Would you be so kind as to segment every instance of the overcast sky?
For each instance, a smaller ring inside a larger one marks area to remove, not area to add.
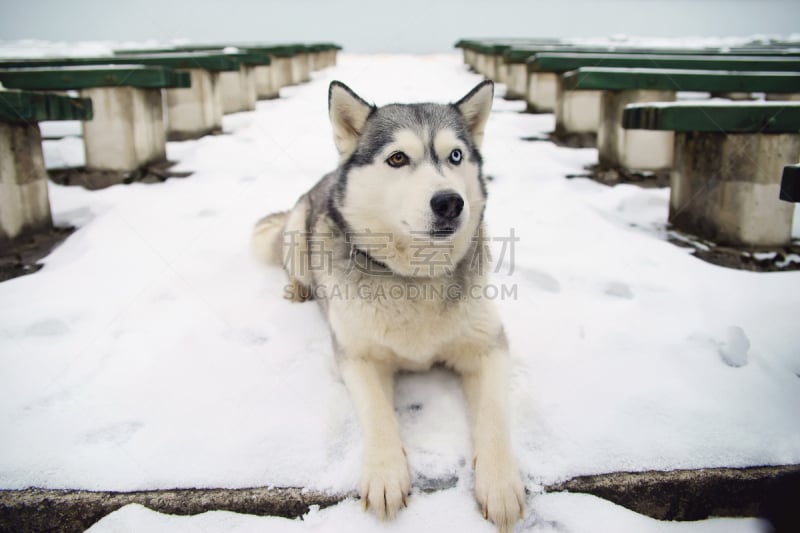
[[[193,41],[335,41],[356,52],[409,52],[416,53],[448,51],[458,38],[469,36],[526,37],[604,37],[620,34],[657,37],[783,35],[800,32],[800,0],[403,0],[383,1],[345,0],[128,0],[0,0],[0,40],[41,39],[56,41],[84,41],[99,40],[130,41],[186,39]]]

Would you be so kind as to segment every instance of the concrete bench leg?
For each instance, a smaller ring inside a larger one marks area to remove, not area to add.
[[[795,205],[778,200],[782,167],[800,159],[800,134],[758,134],[684,133],[678,132],[675,136],[675,159],[671,176],[670,223],[676,228],[722,245],[763,247],[788,245],[791,241],[792,219]]]
[[[273,79],[272,66],[263,65],[255,67],[254,75],[256,87],[256,92],[258,100],[267,99],[272,99],[277,98],[279,94],[277,89],[273,86]]]
[[[251,111],[255,109],[257,99],[256,92],[255,78],[253,74],[253,67],[249,65],[242,65],[238,71],[224,71],[220,73],[220,81],[222,105],[222,112],[226,114],[244,111]]]
[[[255,110],[258,97],[257,94],[256,77],[255,73],[257,66],[255,65],[243,65],[241,69],[243,85],[242,100],[242,105],[245,110]]]
[[[52,228],[52,222],[48,192],[48,178],[44,163],[41,144],[41,135],[38,124],[20,124],[0,123],[0,249],[19,236]]]
[[[660,170],[670,168],[673,161],[674,131],[653,131],[622,128],[622,117],[626,104],[641,102],[670,102],[676,100],[676,93],[672,91],[640,90],[629,90],[625,91],[603,91],[600,113],[597,143],[600,167],[613,169],[648,170]]]
[[[527,107],[527,112],[538,113],[551,113],[555,111],[557,90],[558,75],[554,73],[538,73],[534,72],[529,74],[527,82],[527,91],[526,95]]]
[[[513,100],[525,99],[527,92],[527,86],[528,76],[527,69],[525,64],[510,64],[508,67],[508,79],[507,84],[506,99]]]
[[[273,88],[274,91],[279,93],[281,88],[289,86],[292,82],[291,65],[292,61],[291,58],[285,57],[279,57],[271,56],[271,64]]]
[[[297,54],[292,57],[290,61],[291,67],[290,72],[290,76],[289,80],[291,85],[296,85],[302,83],[302,67],[300,63],[300,54]]]
[[[585,90],[565,91],[562,87],[561,77],[558,77],[556,85],[555,136],[559,138],[566,139],[572,136],[587,137],[594,137],[599,129],[600,121],[600,110],[602,106],[602,97],[603,91]],[[587,145],[583,141],[581,145]]]
[[[730,100],[735,101],[750,101],[755,100],[752,93],[748,92],[732,92],[718,91],[714,91],[709,94],[713,98],[721,98]]]
[[[496,81],[498,77],[497,64],[497,57],[493,55],[486,55],[486,76],[490,79]]]
[[[800,93],[767,93],[765,99],[769,101],[800,101]]]
[[[508,84],[508,66],[505,62],[502,57],[495,56],[495,78],[494,78],[497,83]]]
[[[222,113],[219,86],[219,73],[200,69],[189,69],[191,80],[191,88],[165,89],[167,109],[167,140],[182,140],[199,138],[209,133],[222,131]]]
[[[476,57],[475,68],[478,73],[484,76],[488,77],[488,69],[487,65],[488,61],[488,55],[481,53],[476,53]]]
[[[92,98],[94,114],[92,121],[82,121],[83,136],[85,145],[87,169],[92,170],[128,172],[149,164],[166,161],[166,134],[163,117],[162,97],[160,89],[149,89],[130,87],[102,87],[81,90],[81,97]]]
[[[474,51],[466,49],[463,49],[464,63],[473,70],[476,70],[476,55]]]
[[[301,82],[308,82],[312,79],[310,75],[312,68],[312,59],[310,53],[303,53],[299,54],[300,58],[300,78]]]

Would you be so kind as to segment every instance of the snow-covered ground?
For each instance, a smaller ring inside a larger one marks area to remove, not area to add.
[[[281,100],[259,102],[257,111],[225,116],[225,134],[168,145],[168,156],[194,175],[156,185],[118,186],[96,192],[50,185],[54,220],[80,228],[47,258],[42,271],[0,285],[0,489],[33,487],[118,490],[190,487],[299,486],[341,493],[355,489],[359,470],[361,438],[348,395],[335,367],[326,325],[315,305],[283,301],[284,274],[255,263],[247,249],[251,226],[263,214],[287,208],[337,161],[326,110],[327,83],[338,78],[375,103],[457,100],[479,81],[455,56],[340,55],[340,66],[315,74],[311,83],[283,90]],[[523,103],[503,101],[500,86],[484,143],[485,170],[492,178],[487,216],[497,266],[493,281],[514,357],[511,394],[513,442],[530,493],[523,531],[759,531],[763,524],[754,520],[716,520],[679,524],[662,524],[587,495],[539,493],[542,485],[580,475],[615,471],[800,463],[800,327],[800,273],[749,273],[709,265],[666,241],[668,192],[625,185],[610,188],[585,179],[565,179],[596,160],[596,151],[519,140],[552,130],[553,115],[522,115]],[[396,404],[416,490],[397,522],[381,526],[353,500],[308,515],[303,522],[212,513],[192,518],[165,517],[133,505],[105,518],[92,531],[489,531],[471,496],[471,450],[464,401],[457,378],[442,369],[399,377]],[[81,158],[79,138],[44,142],[48,164],[55,166]],[[429,495],[418,490],[438,483],[452,487]]]

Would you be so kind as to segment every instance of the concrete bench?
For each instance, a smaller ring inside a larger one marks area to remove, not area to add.
[[[338,51],[342,49],[342,47],[334,43],[315,43],[311,45],[314,54],[312,64],[312,70],[317,71],[336,65]]]
[[[85,66],[42,67],[0,70],[0,82],[7,88],[53,91],[79,90],[81,96],[92,100],[94,111],[93,120],[81,122],[85,147],[87,170],[130,172],[149,165],[166,161],[166,145],[161,88],[189,87],[190,79],[188,74],[161,67],[122,65],[105,65]]]
[[[800,160],[800,102],[676,102],[669,103],[630,104],[623,113],[623,127],[631,129],[663,130],[675,132],[673,169],[670,175],[670,196],[669,221],[675,228],[722,245],[756,247],[782,246],[790,244],[794,206],[779,200],[780,178],[783,166]]]
[[[267,56],[240,50],[225,52],[221,48],[196,50],[187,48],[182,50],[170,49],[130,50],[115,50],[115,57],[122,61],[134,61],[139,58],[146,57],[156,61],[160,58],[174,57],[179,58],[186,55],[215,57],[228,64],[226,68],[206,69],[218,73],[216,76],[218,85],[221,113],[226,114],[245,111],[251,111],[255,109],[257,98],[257,79],[265,75],[269,78],[271,59]],[[234,62],[236,67],[230,68]]]
[[[92,102],[88,99],[67,97],[55,94],[0,90],[0,250],[9,246],[14,240],[32,233],[53,228],[48,193],[48,176],[44,163],[38,122],[45,120],[92,120]]]
[[[529,81],[531,85],[554,85],[554,90],[542,92],[549,99],[539,99],[539,94],[535,95],[536,100],[528,102],[530,106],[539,111],[553,110],[556,116],[556,138],[567,138],[571,136],[593,138],[598,130],[602,91],[583,90],[565,93],[561,85],[561,74],[583,67],[644,68],[707,70],[800,72],[800,57],[764,56],[737,56],[709,55],[705,56],[683,55],[542,53],[532,57],[527,64],[529,73],[537,78],[539,82]],[[554,100],[549,100],[551,94],[556,96]]]
[[[220,74],[224,72],[233,72],[237,76],[241,67],[238,56],[216,53],[174,53],[142,54],[107,57],[73,57],[27,59],[10,59],[0,60],[0,67],[66,66],[120,64],[148,65],[165,67],[188,73],[191,79],[191,86],[186,87],[168,88],[164,89],[164,100],[166,104],[166,124],[168,140],[181,140],[198,138],[210,133],[221,132],[223,111],[220,80]]]
[[[499,83],[507,83],[510,71],[504,59],[504,54],[513,47],[532,46],[547,43],[556,44],[559,40],[519,39],[481,39],[477,40],[459,40],[455,46],[463,50],[465,63],[476,72]]]
[[[590,47],[565,44],[546,44],[531,46],[513,46],[504,52],[503,62],[507,65],[508,74],[506,99],[524,99],[530,101],[528,112],[553,112],[554,104],[549,107],[542,103],[555,102],[556,97],[555,90],[556,86],[554,77],[533,73],[529,74],[527,66],[528,61],[538,54],[549,53],[567,53],[590,54],[612,53],[619,54],[660,54],[697,55],[705,53],[716,53],[715,49],[655,49],[603,46]]]
[[[800,56],[800,48],[795,44],[790,43],[766,45],[756,43],[734,47],[719,48],[710,46],[701,48],[677,47],[644,47],[623,43],[619,44],[593,45],[577,44],[555,39],[461,39],[454,46],[462,50],[464,63],[470,66],[473,70],[507,85],[506,99],[527,99],[529,76],[526,66],[527,61],[535,55],[541,53],[601,53],[649,55],[770,55],[787,57]],[[532,81],[541,83],[531,88],[532,94],[543,93],[554,90],[554,80],[539,80],[535,74]],[[553,106],[549,109],[540,107],[539,112],[551,112]],[[544,101],[548,99],[545,93],[539,97]],[[554,102],[554,95],[548,98]],[[536,98],[532,96],[531,101],[536,102]]]
[[[563,75],[562,87],[566,92],[579,90],[602,91],[597,144],[601,169],[619,169],[639,171],[651,171],[667,169],[672,166],[673,156],[674,131],[662,131],[629,130],[622,127],[622,117],[626,105],[639,102],[667,102],[676,100],[677,91],[719,92],[731,92],[800,93],[800,73],[707,71],[703,70],[629,69],[598,67],[583,67]]]
[[[508,49],[530,46],[558,46],[562,41],[558,39],[536,38],[525,38],[523,39],[462,39],[456,42],[454,47],[462,50],[464,63],[469,66],[472,70],[492,79],[496,76],[496,65],[502,63],[502,57]]]
[[[243,53],[255,56],[267,56],[270,60],[270,66],[256,66],[253,75],[255,81],[257,98],[262,99],[278,98],[281,88],[310,80],[310,72],[318,63],[322,66],[333,66],[336,62],[336,53],[341,47],[331,43],[323,43],[316,45],[298,45],[239,43],[237,44],[202,44],[182,45],[172,48],[138,49],[115,50],[115,54],[165,53],[178,51],[187,52],[216,52]]]
[[[338,51],[342,47],[333,43],[293,44],[244,43],[228,45],[189,45],[178,47],[185,50],[235,49],[250,53],[268,55],[272,61],[273,93],[277,93],[282,87],[299,84],[310,80],[310,72],[324,68],[336,65]],[[266,83],[263,90],[266,91]]]

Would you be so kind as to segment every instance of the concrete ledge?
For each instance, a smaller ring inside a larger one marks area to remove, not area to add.
[[[658,520],[698,520],[713,516],[745,517],[756,516],[767,518],[775,525],[776,531],[796,531],[793,527],[800,523],[800,508],[795,503],[796,494],[800,493],[800,464],[737,469],[727,468],[674,471],[624,472],[580,477],[544,488],[545,492],[567,491],[592,494]],[[15,491],[0,491],[0,531],[31,532],[81,532],[106,515],[128,504],[137,503],[160,512],[179,515],[192,515],[214,510],[222,510],[264,516],[298,517],[306,513],[313,504],[324,508],[356,496],[352,494],[325,494],[297,488],[252,488],[248,489],[182,489],[134,492],[102,492],[34,489]],[[426,491],[453,487],[453,479],[435,483],[428,479],[420,489]]]
[[[103,517],[129,504],[137,503],[159,512],[178,515],[192,515],[214,510],[220,510],[264,516],[278,516],[293,518],[307,513],[311,505],[318,505],[322,508],[333,505],[345,499],[348,495],[331,495],[311,492],[296,488],[255,488],[237,490],[215,489],[185,489],[131,492],[102,492],[30,489],[19,491],[0,491],[0,531],[13,531],[19,533],[41,533],[45,532],[76,533],[82,532]]]
[[[793,527],[800,525],[800,506],[796,506],[796,498],[800,491],[800,465],[787,465],[738,469],[730,468],[666,471],[653,471],[630,473],[624,472],[574,478],[561,484],[545,487],[547,492],[567,491],[592,494],[658,520],[701,520],[712,516],[743,517],[753,516],[766,518],[771,521],[777,531],[799,531]]]

